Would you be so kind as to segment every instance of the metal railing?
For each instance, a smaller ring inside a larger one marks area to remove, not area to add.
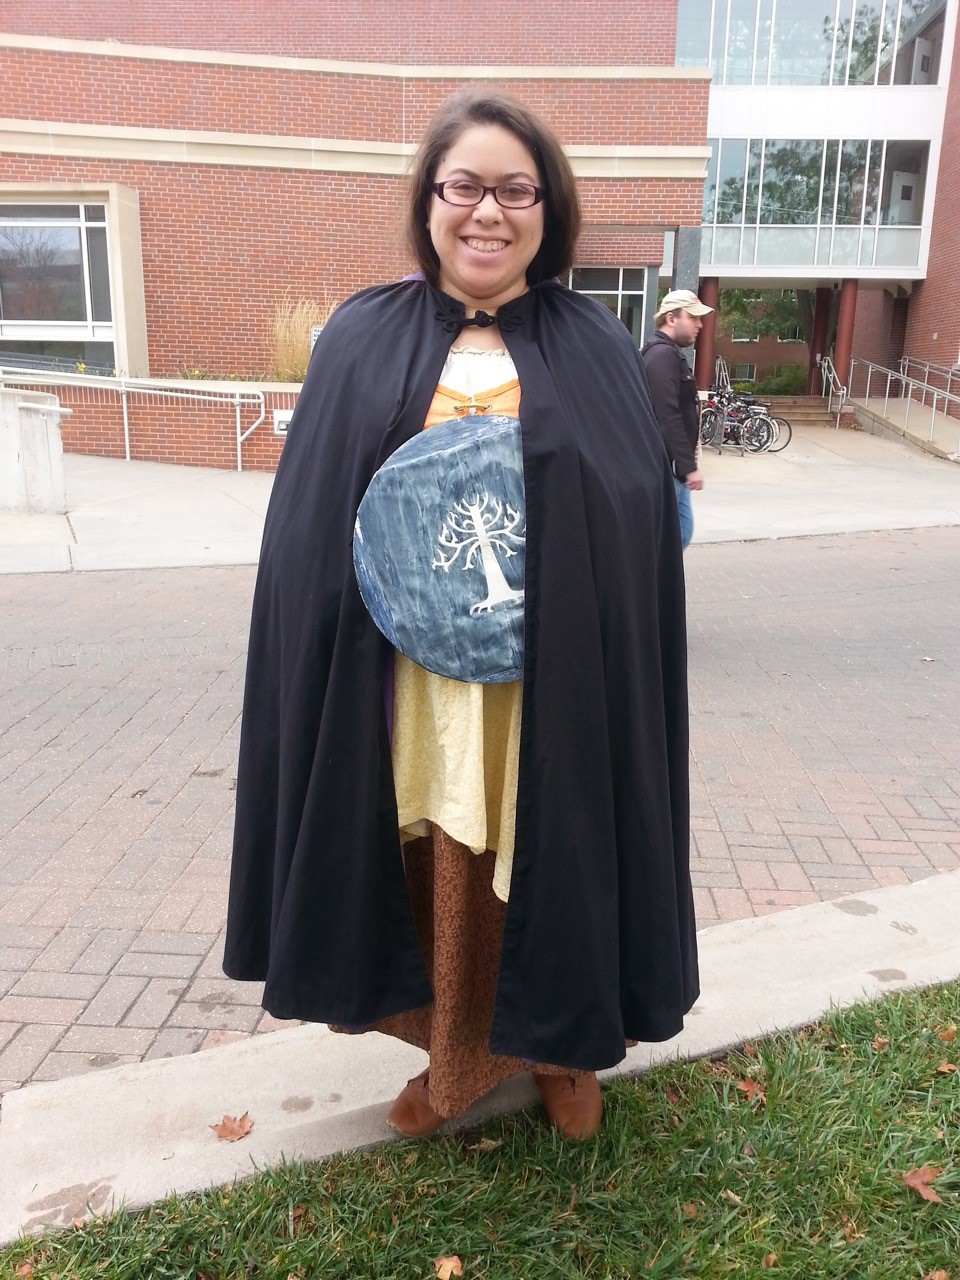
[[[131,461],[129,398],[134,395],[154,396],[194,404],[205,403],[233,408],[236,446],[236,470],[242,471],[242,444],[263,421],[266,415],[265,393],[254,390],[220,390],[202,387],[172,387],[166,382],[137,378],[51,372],[44,373],[34,369],[0,365],[0,387],[57,387],[64,386],[101,389],[118,393],[122,407],[125,460]],[[251,425],[243,430],[243,409],[255,410],[257,415]]]
[[[948,406],[956,411],[956,416],[960,415],[960,394],[935,388],[926,383],[902,373],[859,358],[851,358],[851,383],[855,365],[866,371],[866,386],[864,400],[869,402],[871,379],[885,380],[883,417],[892,418],[889,409],[892,387],[899,387],[899,392],[892,397],[903,401],[904,407],[902,430],[907,431],[912,406],[926,409],[928,398],[930,402],[930,416],[927,440],[933,442],[936,426],[937,413],[947,416]],[[952,456],[960,456],[960,424],[958,424],[958,439],[956,453]],[[938,402],[942,407],[938,412]],[[916,391],[917,399],[913,399]]]
[[[822,396],[827,398],[827,404],[828,412],[836,412],[836,426],[839,427],[840,418],[845,401],[848,395],[848,388],[840,381],[830,357],[822,354],[818,359],[821,375]],[[836,397],[836,407],[834,410],[834,401]]]
[[[951,394],[954,387],[960,388],[960,365],[946,366],[904,355],[899,361],[899,369],[902,374],[917,381],[922,381],[925,386],[932,385],[932,379],[939,379],[943,380],[943,387],[937,388]]]

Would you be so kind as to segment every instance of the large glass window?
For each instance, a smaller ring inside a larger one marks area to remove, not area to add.
[[[823,142],[810,140],[768,140],[764,143],[763,176],[760,209],[760,221],[764,223],[796,226],[817,223],[821,178]]]
[[[711,151],[708,162],[704,186],[703,205],[703,224],[712,225],[716,220],[717,178],[719,153],[719,143],[717,139],[706,139]]]
[[[946,0],[679,0],[676,53],[677,65],[713,65],[714,84],[836,85],[937,83],[942,53]]]
[[[920,225],[929,143],[889,142],[887,146],[880,193],[880,220],[884,225],[911,226]]]
[[[592,296],[619,317],[630,331],[637,345],[641,346],[644,339],[644,302],[647,272],[647,268],[595,267],[579,266],[570,273],[569,284],[575,290]]]
[[[703,260],[705,265],[801,265],[848,266],[892,265],[896,253],[906,254],[901,266],[917,266],[929,142],[868,140],[725,139],[712,141],[712,155],[704,204]],[[884,227],[909,228],[917,234],[885,232]]]
[[[712,0],[686,0],[682,5],[682,21],[678,20],[676,54],[676,64],[683,66],[695,66],[708,64],[709,60]]]
[[[717,186],[717,203],[716,220],[718,224],[739,224],[743,222],[743,213],[745,190],[745,176],[747,153],[747,139],[724,139],[719,150]]]
[[[946,5],[945,0],[934,0],[933,4],[926,0],[903,0],[900,16],[899,38],[890,50],[889,59],[893,64],[894,84],[930,84],[938,82],[943,47]]]
[[[9,364],[21,356],[30,363],[72,359],[85,363],[86,355],[96,356],[98,364],[112,364],[113,333],[105,206],[101,205],[0,204],[0,355]]]

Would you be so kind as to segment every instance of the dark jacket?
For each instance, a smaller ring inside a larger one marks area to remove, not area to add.
[[[591,1070],[612,1066],[624,1056],[624,1037],[655,1042],[676,1035],[698,992],[695,927],[688,863],[688,743],[683,570],[675,495],[663,444],[652,417],[640,357],[624,326],[596,302],[550,281],[501,308],[501,331],[517,367],[527,523],[523,694],[515,852],[490,1043],[496,1053]],[[463,305],[419,280],[363,291],[337,309],[318,341],[283,451],[267,515],[251,627],[240,753],[235,835],[224,968],[231,977],[265,981],[263,1004],[275,1016],[356,1026],[425,1005],[432,997],[405,886],[382,681],[394,653],[362,605],[350,552],[355,516],[370,477],[401,444],[421,430],[445,359],[464,318]]]
[[[699,406],[695,378],[680,348],[661,330],[644,345],[641,352],[646,372],[655,414],[677,477],[682,479],[697,470],[696,449],[699,433]]]

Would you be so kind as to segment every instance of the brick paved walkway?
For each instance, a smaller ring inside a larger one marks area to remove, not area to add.
[[[0,580],[0,1090],[148,1057],[182,1054],[279,1025],[259,1008],[257,985],[230,982],[219,973],[245,638],[253,569],[229,568],[34,575]],[[733,919],[925,876],[960,865],[960,676],[958,670],[960,528],[692,547],[687,555],[693,723],[693,870],[701,924]]]

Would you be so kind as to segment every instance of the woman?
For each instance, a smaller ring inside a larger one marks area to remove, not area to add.
[[[425,1136],[509,1075],[533,1069],[549,1118],[568,1137],[589,1137],[599,1126],[601,1102],[594,1072],[622,1060],[627,1040],[663,1040],[676,1034],[697,995],[695,930],[688,870],[687,717],[682,563],[672,480],[634,343],[610,311],[559,284],[572,262],[580,215],[572,172],[555,135],[521,104],[495,91],[474,88],[447,102],[428,131],[415,162],[407,228],[423,277],[361,292],[337,310],[318,343],[278,470],[265,530],[248,659],[225,970],[232,977],[265,980],[264,1006],[277,1017],[325,1021],[353,1031],[376,1027],[427,1049],[431,1066],[400,1093],[387,1118],[401,1133]],[[526,512],[522,680],[494,685],[443,680],[392,649],[373,623],[358,589],[350,548],[359,504],[378,469],[426,426],[472,408],[516,415],[518,402]]]

